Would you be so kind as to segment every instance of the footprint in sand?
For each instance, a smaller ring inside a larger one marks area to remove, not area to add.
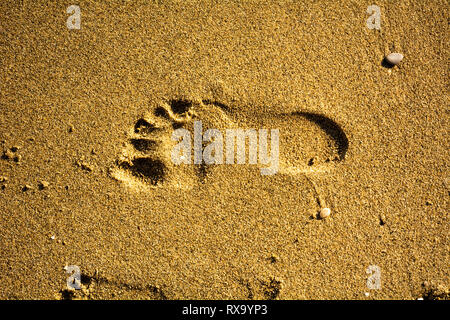
[[[298,112],[286,114],[248,114],[238,119],[225,104],[211,101],[170,100],[154,105],[149,112],[138,119],[130,130],[128,142],[111,172],[112,177],[123,182],[131,187],[150,188],[169,186],[187,190],[200,183],[204,182],[206,177],[214,170],[215,165],[199,164],[201,165],[183,164],[176,165],[172,162],[171,154],[174,147],[179,141],[172,141],[172,133],[179,128],[184,128],[193,133],[194,121],[201,120],[204,130],[211,128],[217,129],[225,134],[225,129],[279,129],[279,174],[306,176],[316,189],[315,184],[308,178],[309,174],[316,174],[332,170],[336,164],[345,159],[349,144],[347,136],[340,126],[333,120],[323,115],[307,112]],[[228,165],[231,169],[236,165]]]

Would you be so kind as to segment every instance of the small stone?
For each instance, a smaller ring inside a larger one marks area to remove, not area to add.
[[[22,160],[22,156],[20,155],[14,155],[13,160],[18,163],[19,162]]]
[[[55,240],[56,237],[53,235],[49,238],[52,240]]]
[[[18,146],[14,146],[9,149],[13,152],[17,152],[18,151],[20,147]]]
[[[319,214],[321,219],[324,219],[328,217],[329,215],[330,217],[331,211],[329,208],[323,208],[320,210],[320,214]]]
[[[69,125],[68,132],[71,133],[74,131],[74,126],[73,125]]]
[[[398,53],[391,53],[385,57],[386,61],[390,64],[394,66],[400,63],[404,57],[402,54]]]
[[[24,192],[29,190],[32,189],[32,186],[27,184],[22,188],[22,192],[23,190]]]
[[[380,222],[381,227],[382,226],[385,225],[387,220],[386,219],[385,215],[384,214],[380,214],[379,218]]]
[[[49,187],[49,183],[46,181],[39,181],[38,186],[40,190],[42,190]]]
[[[370,293],[369,292],[365,292],[365,296],[368,297],[370,296]]]
[[[430,205],[434,204],[430,201],[428,200],[424,203],[428,206],[432,206]]]
[[[8,177],[4,176],[0,176],[0,183],[7,182],[8,181]]]

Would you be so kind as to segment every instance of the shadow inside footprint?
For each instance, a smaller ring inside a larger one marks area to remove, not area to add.
[[[170,121],[171,120],[175,122],[179,122],[181,118],[177,118],[180,116],[185,116],[189,111],[193,105],[191,101],[183,100],[169,100],[168,103],[168,108],[161,106],[157,107],[154,111],[154,116],[164,118]]]
[[[325,116],[319,114],[306,112],[295,112],[291,114],[300,116],[314,123],[320,127],[326,134],[336,142],[337,150],[340,161],[344,160],[349,146],[349,142],[347,137],[345,133],[340,126],[336,122],[329,118]]]
[[[148,158],[135,158],[130,165],[126,162],[120,163],[119,166],[123,169],[129,170],[133,175],[139,178],[149,181],[152,185],[156,185],[159,183],[164,181],[165,175],[166,167],[163,162],[159,160],[155,160]]]
[[[146,139],[138,138],[132,138],[134,139],[130,139],[130,142],[136,150],[143,152],[147,152],[154,151],[156,147],[157,143],[155,141]]]
[[[135,124],[134,128],[134,132],[137,134],[145,134],[143,135],[149,134],[157,129],[156,128],[156,127],[144,119],[140,118]]]
[[[180,115],[186,113],[192,107],[192,103],[190,101],[184,100],[171,100],[169,103],[172,111],[175,115],[176,114]]]

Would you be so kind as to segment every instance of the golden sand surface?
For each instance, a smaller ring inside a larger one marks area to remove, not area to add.
[[[319,1],[78,1],[81,11],[81,29],[67,29],[69,1],[4,1],[0,1],[0,153],[0,295],[2,299],[415,299],[422,297],[449,298],[449,99],[448,2],[435,0]],[[178,126],[191,130],[194,118],[202,121],[204,129],[253,128],[279,129],[280,166],[277,175],[261,175],[259,165],[175,165],[170,161],[171,135]],[[82,290],[67,290],[65,266],[80,266]],[[381,31],[366,27],[368,5],[381,7]],[[389,69],[381,65],[384,55],[398,51],[405,56],[399,65]],[[381,282],[379,290],[367,287],[369,266],[377,266]],[[331,215],[324,220],[316,216],[322,207],[330,207]]]

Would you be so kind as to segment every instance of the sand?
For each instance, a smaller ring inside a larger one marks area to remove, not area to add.
[[[448,18],[447,1],[376,1],[382,12],[381,31],[366,28],[368,1],[286,1],[269,4],[265,1],[81,1],[81,30],[69,30],[66,25],[68,1],[11,1],[0,2],[0,149],[4,153],[0,163],[0,299],[404,299],[449,298],[449,251]],[[178,125],[191,131],[194,122],[185,110],[192,110],[205,128],[224,130],[232,128],[279,129],[280,167],[275,175],[260,175],[260,165],[174,165],[170,160],[171,134]],[[67,289],[65,266],[80,266],[82,290],[71,291]],[[399,65],[388,69],[381,64],[385,54],[399,52],[405,56]],[[329,206],[332,215],[325,219],[317,219],[320,208]],[[368,288],[367,279],[379,276],[379,287]],[[366,272],[370,266],[380,273],[371,275]]]

